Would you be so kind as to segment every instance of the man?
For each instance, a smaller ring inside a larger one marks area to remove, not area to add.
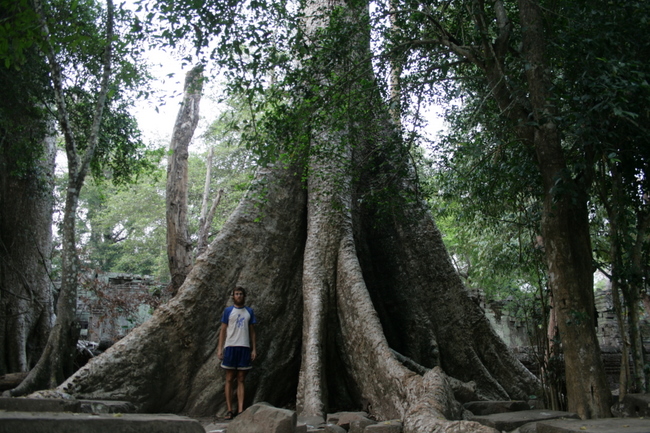
[[[222,362],[221,367],[226,370],[225,394],[227,407],[226,419],[231,420],[239,413],[243,412],[244,406],[244,381],[247,373],[252,367],[252,362],[256,357],[256,337],[254,325],[256,321],[253,309],[245,306],[246,290],[241,287],[236,287],[232,293],[234,305],[228,307],[224,310],[221,320],[222,325],[219,336],[218,357]],[[237,388],[238,410],[233,412],[232,402],[233,382],[237,379]]]

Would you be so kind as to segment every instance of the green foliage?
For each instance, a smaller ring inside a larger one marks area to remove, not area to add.
[[[43,155],[43,139],[48,133],[48,122],[53,118],[46,108],[51,101],[52,93],[48,83],[48,71],[34,41],[34,23],[35,17],[32,10],[27,7],[28,3],[20,1],[0,1],[0,147],[2,155],[1,170],[15,177],[34,176],[41,179],[43,174],[38,172],[40,165],[38,161]]]
[[[122,272],[143,275],[152,275],[165,280],[167,274],[164,184],[161,171],[156,178],[146,177],[141,182],[119,188],[105,183],[89,183],[82,192],[80,206],[86,210],[85,215],[81,217],[78,226],[78,237],[83,246],[80,251],[80,258],[87,267],[106,272]]]
[[[458,266],[465,270],[468,285],[484,289],[489,299],[503,299],[511,295],[512,289],[526,287],[545,287],[544,256],[539,242],[542,194],[539,173],[531,149],[521,146],[511,133],[509,122],[494,115],[487,108],[495,108],[486,102],[474,97],[466,99],[466,105],[447,112],[450,131],[433,147],[431,155],[435,169],[429,180],[432,193],[431,205],[434,215],[445,236],[445,242],[453,256],[459,261]],[[484,104],[480,112],[475,104]]]
[[[39,156],[39,143],[29,145],[30,137],[42,137],[46,122],[53,106],[51,85],[43,54],[47,50],[37,18],[30,1],[1,1],[0,6],[0,59],[4,64],[0,71],[2,94],[0,126],[5,132],[7,149],[14,153],[17,171],[27,169]],[[92,162],[92,173],[99,179],[107,175],[115,182],[128,182],[140,172],[152,169],[151,153],[146,151],[135,122],[129,112],[136,94],[147,95],[148,76],[141,58],[142,48],[137,37],[129,32],[134,16],[125,9],[118,9],[115,17],[117,34],[114,44],[113,84],[110,91],[104,121],[101,126],[99,147]],[[84,0],[72,2],[52,0],[44,3],[50,41],[65,78],[65,94],[71,122],[81,151],[86,148],[102,66],[101,57],[105,44],[103,28],[105,12],[99,3],[92,0]]]
[[[0,64],[4,69],[16,71],[20,71],[26,65],[30,65],[34,52],[38,51],[40,40],[39,30],[36,24],[37,18],[29,0],[1,0],[0,5]]]
[[[165,171],[161,165],[156,171],[142,176],[134,183],[118,186],[104,182],[91,182],[82,190],[77,238],[80,242],[80,258],[85,267],[102,272],[119,272],[141,275],[150,275],[160,282],[169,281],[166,244]],[[252,160],[250,153],[231,142],[235,137],[218,135],[219,125],[216,121],[206,139],[208,144],[215,146],[211,184],[211,198],[221,189],[225,192],[217,210],[211,232],[213,236],[221,228],[244,194],[251,178]],[[196,242],[206,170],[206,156],[192,153],[189,158],[188,229],[192,241]]]

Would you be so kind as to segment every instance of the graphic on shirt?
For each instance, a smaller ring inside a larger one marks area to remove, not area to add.
[[[236,326],[237,328],[241,328],[244,326],[245,318],[240,314],[238,314],[236,321]]]

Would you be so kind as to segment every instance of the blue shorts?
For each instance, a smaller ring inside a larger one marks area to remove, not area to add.
[[[221,368],[233,370],[249,370],[252,368],[251,353],[251,349],[248,347],[242,347],[236,346],[234,347],[225,347],[223,354],[224,356],[221,364]]]

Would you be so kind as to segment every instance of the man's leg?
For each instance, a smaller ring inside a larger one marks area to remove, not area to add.
[[[228,412],[233,412],[232,407],[233,382],[234,382],[236,370],[227,369],[226,372],[225,386],[225,390],[224,390]]]
[[[238,413],[242,413],[244,409],[244,396],[245,388],[244,384],[246,375],[248,370],[237,370],[237,387],[238,409]]]

